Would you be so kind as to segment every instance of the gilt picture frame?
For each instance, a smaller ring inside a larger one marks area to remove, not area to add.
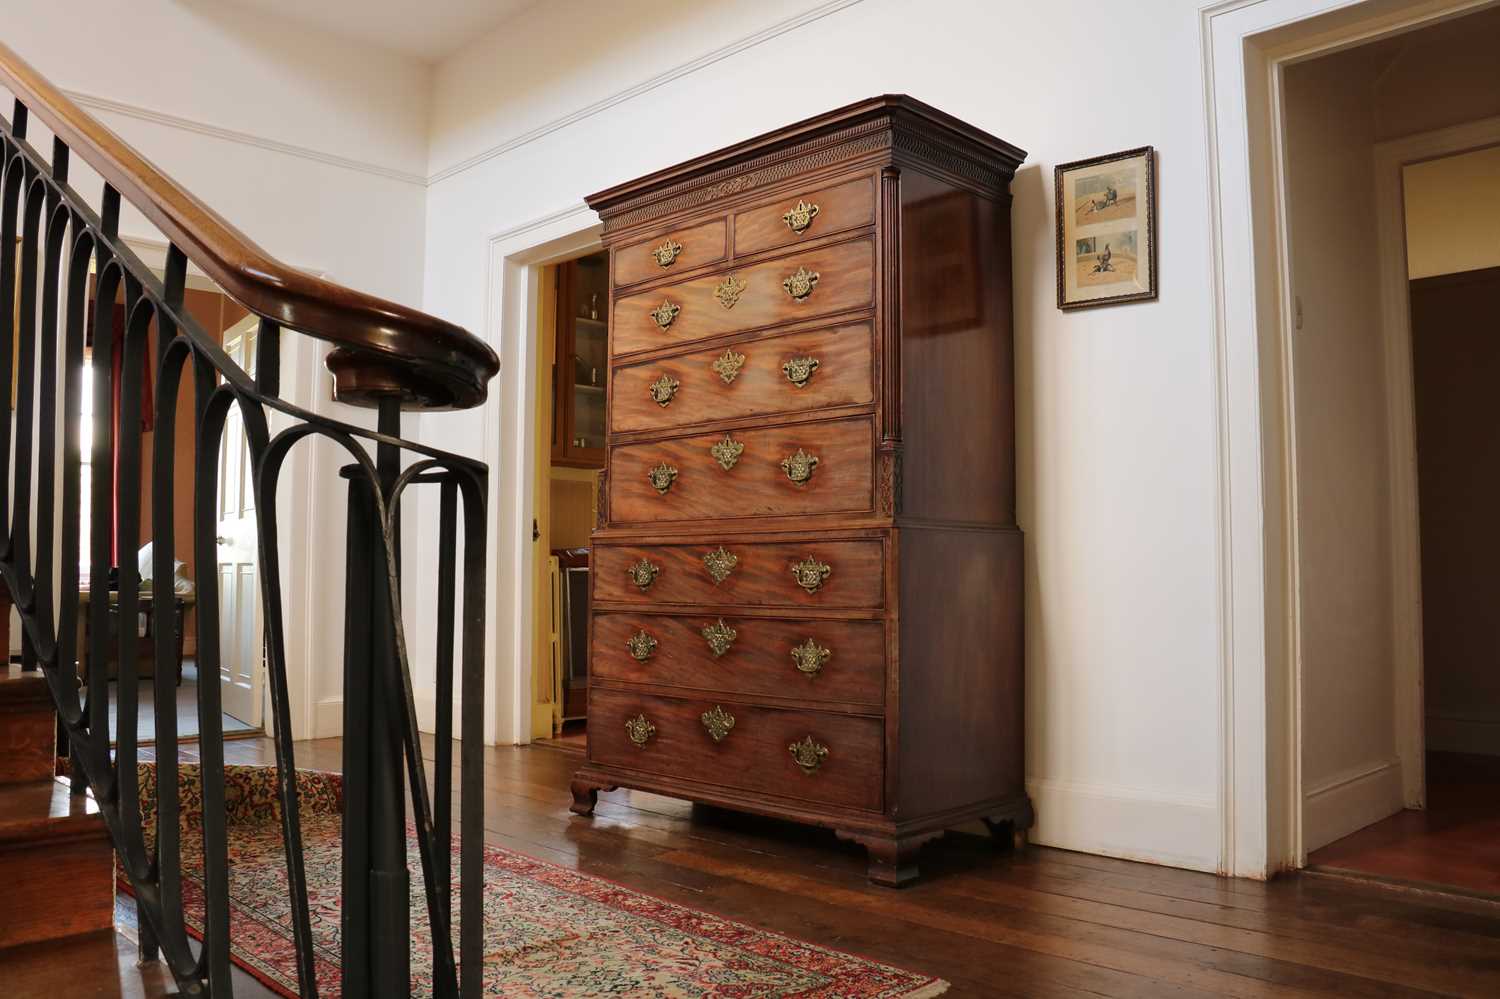
[[[1154,300],[1158,297],[1155,170],[1154,147],[1143,147],[1055,166],[1058,309],[1066,311],[1121,303]]]

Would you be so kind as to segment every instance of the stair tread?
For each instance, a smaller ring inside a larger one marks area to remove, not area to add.
[[[19,666],[11,664],[0,670],[0,710],[39,708],[51,710],[52,702],[46,679],[40,669],[24,673]]]
[[[103,820],[96,801],[90,795],[74,795],[66,778],[54,778],[47,780],[0,786],[0,846],[70,838],[76,836],[105,835]]]

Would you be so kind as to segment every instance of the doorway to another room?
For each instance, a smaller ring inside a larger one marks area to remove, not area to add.
[[[599,252],[542,268],[538,317],[537,467],[533,540],[537,556],[537,630],[534,641],[532,737],[542,745],[581,753],[584,749],[589,655],[590,534],[596,521],[600,478],[603,469],[607,360],[608,256]]]
[[[150,489],[153,448],[160,445],[175,448],[173,500],[176,563],[171,594],[158,594],[151,588],[152,508],[148,492],[141,503],[140,552],[118,552],[116,561],[135,558],[142,582],[137,620],[126,624],[114,610],[117,598],[113,584],[110,591],[109,718],[112,733],[118,734],[119,671],[116,642],[120,627],[134,626],[137,640],[137,739],[140,744],[154,744],[156,733],[155,671],[158,641],[173,643],[166,655],[175,668],[175,709],[179,741],[199,740],[199,684],[218,682],[221,705],[220,725],[226,737],[256,737],[264,732],[264,657],[256,574],[254,503],[248,447],[238,411],[232,407],[227,421],[217,476],[219,523],[217,565],[206,569],[219,574],[220,667],[218,677],[201,676],[197,620],[197,599],[202,568],[195,565],[191,542],[194,481],[194,381],[190,365],[182,373],[175,426],[162,424],[148,405],[142,410],[142,490]],[[219,336],[227,353],[253,375],[258,321],[204,278],[190,274],[183,307],[205,331]],[[91,495],[92,345],[86,346],[81,418],[82,432],[80,578],[83,587],[89,587],[89,504]],[[79,673],[87,669],[89,617],[86,610],[93,595],[85,589],[80,595]],[[176,635],[157,636],[154,615],[156,601],[172,600]],[[115,329],[124,329],[124,300],[115,303]],[[146,358],[155,357],[157,331],[153,321]]]
[[[1296,657],[1300,673],[1302,845],[1310,871],[1500,899],[1500,596],[1492,569],[1500,560],[1500,442],[1500,336],[1493,305],[1500,293],[1500,71],[1490,54],[1500,45],[1500,9],[1490,9],[1288,66],[1282,79],[1288,275],[1289,432],[1293,446]]]

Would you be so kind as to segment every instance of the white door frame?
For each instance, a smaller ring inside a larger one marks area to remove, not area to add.
[[[1215,382],[1218,442],[1221,671],[1220,871],[1260,879],[1303,864],[1300,687],[1296,618],[1297,556],[1287,336],[1290,315],[1280,85],[1283,66],[1490,5],[1494,0],[1219,0],[1199,8],[1210,188]],[[1409,679],[1409,664],[1399,674]]]
[[[1374,151],[1375,205],[1379,235],[1379,281],[1391,419],[1393,578],[1393,621],[1395,639],[1397,751],[1402,767],[1404,804],[1410,808],[1425,808],[1425,727],[1419,509],[1408,264],[1406,251],[1403,170],[1407,165],[1500,145],[1500,116],[1378,143]]]
[[[493,593],[486,621],[486,681],[485,742],[489,744],[525,744],[531,740],[531,674],[535,578],[534,547],[530,534],[535,490],[536,349],[541,267],[599,249],[601,226],[595,213],[580,203],[489,237],[488,246],[485,339],[497,348],[501,363],[498,382],[483,406],[483,457],[489,467],[490,526],[486,557]]]

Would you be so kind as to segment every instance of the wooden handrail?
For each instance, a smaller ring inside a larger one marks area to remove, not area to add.
[[[252,312],[287,328],[337,344],[328,361],[336,379],[338,399],[358,405],[374,405],[382,398],[397,394],[411,408],[470,408],[484,401],[487,384],[500,367],[493,349],[461,327],[413,309],[335,284],[284,265],[152,164],[136,150],[79,107],[4,43],[0,43],[0,79],[27,109],[142,214],[227,294]]]

